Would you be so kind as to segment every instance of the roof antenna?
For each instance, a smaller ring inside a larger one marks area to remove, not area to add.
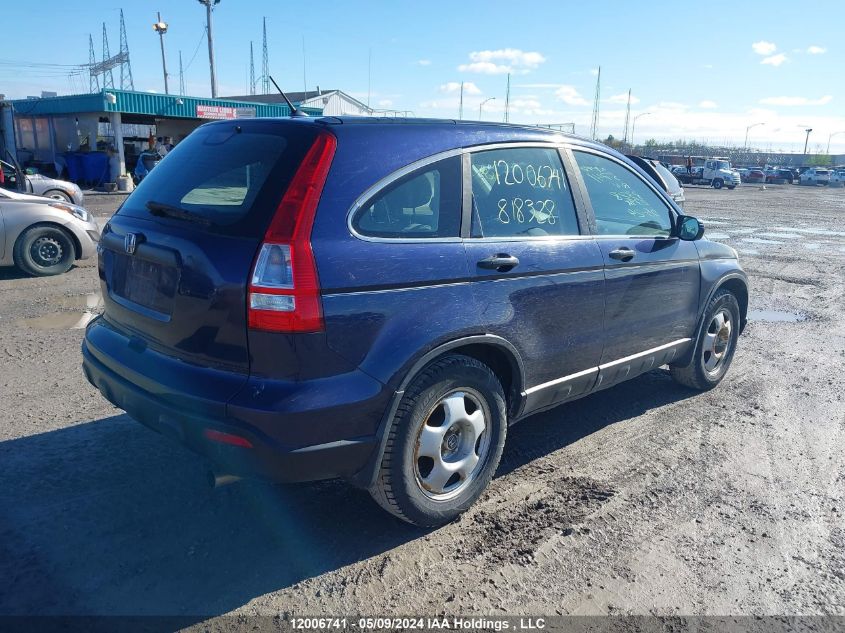
[[[293,104],[287,96],[281,89],[271,75],[269,77],[270,80],[282,96],[287,104],[290,110],[290,118],[308,117],[309,115],[300,109],[294,106]]]

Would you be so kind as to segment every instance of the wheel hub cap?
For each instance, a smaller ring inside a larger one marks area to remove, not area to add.
[[[439,400],[430,412],[418,432],[414,459],[415,475],[418,486],[426,496],[436,500],[445,501],[459,494],[478,474],[489,449],[490,441],[484,410],[481,405],[482,397],[473,390],[466,389],[448,394]]]
[[[63,254],[63,250],[62,246],[57,240],[47,237],[43,237],[36,240],[31,247],[31,253],[38,264],[42,266],[51,266],[56,264],[61,261]]]
[[[723,310],[714,315],[706,331],[702,347],[702,358],[705,370],[711,374],[718,371],[729,350],[731,342],[732,328],[731,316],[728,312]]]

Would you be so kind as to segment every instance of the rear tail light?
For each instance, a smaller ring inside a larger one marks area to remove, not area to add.
[[[293,178],[267,230],[253,268],[249,284],[248,319],[249,328],[280,332],[315,332],[324,329],[318,277],[310,241],[310,236],[317,207],[336,147],[336,137],[323,132],[315,140]]]

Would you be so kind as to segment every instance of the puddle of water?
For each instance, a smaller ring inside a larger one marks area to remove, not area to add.
[[[742,241],[747,243],[762,244],[771,244],[780,245],[785,243],[781,241],[751,237],[752,238],[743,238]]]
[[[794,313],[785,311],[769,310],[749,310],[748,315],[749,321],[778,322],[798,322],[806,320],[806,316],[800,313]]]
[[[708,219],[702,219],[701,221],[707,225],[725,225],[729,223],[725,221],[724,221]]]
[[[59,329],[82,329],[99,314],[100,309],[103,305],[103,299],[99,292],[85,295],[59,298],[55,301],[55,305],[65,308],[74,308],[74,310],[57,312],[39,317],[18,320],[16,324],[40,330]]]
[[[706,236],[710,239],[723,240],[730,239],[730,235],[722,232],[714,231],[706,231]]]
[[[780,232],[764,232],[756,234],[763,237],[773,238],[794,239],[804,237],[796,233]]]

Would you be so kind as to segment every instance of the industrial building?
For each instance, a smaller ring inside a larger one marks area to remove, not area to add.
[[[355,115],[360,116],[382,115],[386,112],[376,110],[338,89],[322,90],[318,87],[315,91],[285,93],[294,105],[302,109],[313,108],[320,109],[325,116]],[[282,94],[274,94],[246,95],[227,97],[229,99],[248,102],[268,104],[285,104]]]
[[[285,103],[266,103],[233,99],[217,99],[139,92],[109,88],[94,93],[7,101],[0,102],[0,129],[3,145],[22,165],[36,168],[41,172],[51,174],[74,164],[73,156],[113,150],[117,154],[120,174],[131,173],[139,154],[149,147],[149,138],[170,136],[176,144],[199,125],[214,119],[265,117],[287,117],[291,112]],[[117,174],[107,173],[95,179],[85,176],[88,185],[115,181]],[[321,115],[322,108],[303,105],[302,109],[310,115]],[[71,179],[78,180],[73,173],[68,173]]]

